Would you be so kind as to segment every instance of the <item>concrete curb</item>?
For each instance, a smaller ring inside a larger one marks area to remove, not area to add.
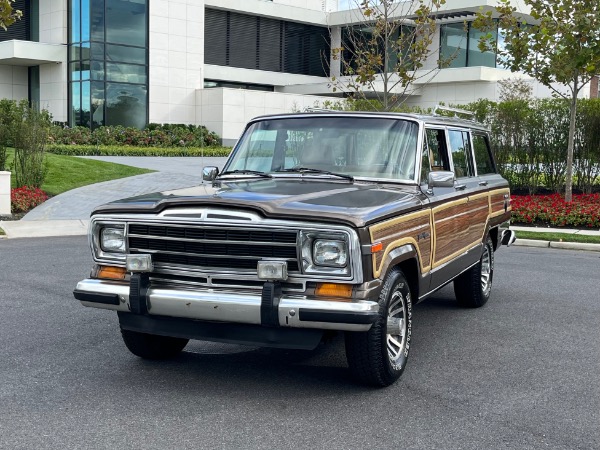
[[[537,240],[525,239],[521,239],[517,238],[513,245],[516,246],[539,247],[537,248],[548,248],[550,243],[549,241]]]
[[[516,246],[530,247],[543,248],[566,249],[571,250],[576,250],[595,251],[600,252],[600,244],[579,243],[567,242],[545,241],[541,240],[521,239],[517,238],[517,239],[513,245]]]

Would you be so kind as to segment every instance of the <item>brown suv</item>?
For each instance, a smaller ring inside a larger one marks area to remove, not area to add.
[[[89,236],[95,265],[89,278],[79,282],[73,294],[86,306],[117,310],[124,342],[132,353],[144,358],[168,358],[180,353],[190,338],[264,346],[312,349],[331,331],[344,331],[349,369],[360,381],[381,386],[392,384],[404,371],[411,343],[412,305],[453,280],[458,303],[470,308],[484,305],[491,294],[495,250],[515,240],[509,228],[510,199],[507,181],[497,173],[486,129],[472,121],[422,115],[321,112],[260,117],[250,122],[222,171],[210,166],[203,170],[204,183],[192,188],[126,199],[98,207],[92,215]]]

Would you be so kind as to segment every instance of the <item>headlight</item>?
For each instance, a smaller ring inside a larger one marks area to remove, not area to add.
[[[100,230],[100,244],[102,251],[107,252],[115,252],[121,253],[125,252],[125,247],[124,228],[105,227]]]
[[[351,275],[351,269],[349,249],[350,250],[349,237],[346,233],[338,232],[302,231],[300,236],[301,244],[302,268],[304,274],[331,276],[347,276]]]
[[[337,267],[345,267],[347,263],[348,257],[347,246],[345,241],[333,240],[325,240],[319,239],[314,241],[313,248],[313,259],[315,264],[320,266]]]

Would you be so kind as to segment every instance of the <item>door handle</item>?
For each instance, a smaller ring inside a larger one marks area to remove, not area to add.
[[[488,182],[486,181],[480,181],[479,184],[479,186],[487,186],[488,184]]]
[[[455,186],[455,190],[463,190],[467,188],[466,184],[458,184]]]

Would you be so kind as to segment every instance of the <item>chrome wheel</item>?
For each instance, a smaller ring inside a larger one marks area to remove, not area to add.
[[[401,357],[404,355],[406,347],[407,321],[406,301],[401,291],[398,289],[393,294],[389,304],[386,328],[386,337],[388,356],[393,366],[396,366]]]
[[[485,244],[483,254],[481,260],[481,288],[484,296],[488,296],[490,292],[492,284],[492,280],[493,260],[491,255],[489,246]]]

